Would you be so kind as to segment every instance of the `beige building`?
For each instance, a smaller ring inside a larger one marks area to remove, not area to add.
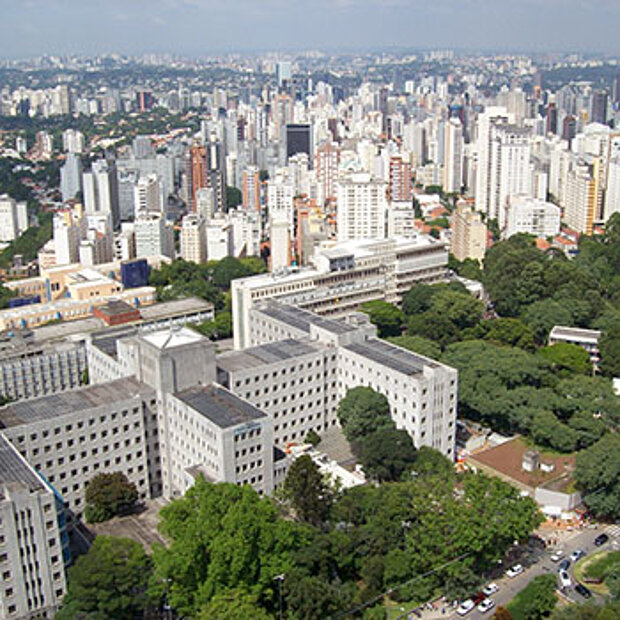
[[[206,223],[203,217],[198,214],[188,214],[183,218],[180,237],[182,258],[186,261],[200,264],[206,261]]]
[[[465,201],[460,201],[457,204],[457,209],[452,218],[452,243],[451,250],[453,255],[459,260],[464,260],[468,258],[476,259],[482,261],[485,255],[487,238],[487,228],[482,219],[480,213],[476,212],[471,204]]]

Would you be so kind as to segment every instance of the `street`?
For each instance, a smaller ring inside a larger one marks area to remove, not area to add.
[[[620,528],[613,526],[609,527],[601,526],[596,528],[566,532],[560,543],[556,546],[547,548],[538,561],[530,567],[526,567],[523,573],[512,579],[505,577],[493,580],[499,587],[499,591],[491,597],[495,602],[495,607],[484,614],[480,613],[476,608],[464,616],[459,616],[455,609],[446,607],[444,614],[441,609],[430,611],[426,610],[421,613],[421,620],[435,620],[441,618],[452,620],[463,618],[470,620],[481,620],[492,617],[497,606],[505,606],[537,576],[550,572],[557,576],[559,562],[555,563],[550,560],[550,556],[559,549],[563,550],[565,558],[569,558],[571,553],[580,548],[589,555],[597,551],[607,550],[618,547],[616,540],[620,541]],[[587,601],[571,588],[564,594],[567,599],[579,604]],[[594,545],[594,539],[602,532],[607,532],[610,538],[608,542],[599,548]],[[568,571],[575,586],[575,582],[572,574],[573,566],[572,561]],[[415,620],[417,616],[410,614],[402,616]]]

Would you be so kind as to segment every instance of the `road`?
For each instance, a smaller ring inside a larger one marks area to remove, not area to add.
[[[515,578],[511,579],[505,577],[496,581],[500,588],[498,592],[492,597],[497,606],[505,606],[537,576],[550,572],[557,575],[558,571],[558,564],[551,561],[550,557],[556,549],[562,549],[568,558],[574,550],[583,549],[588,556],[595,551],[611,548],[613,539],[610,535],[610,541],[601,547],[594,546],[594,540],[605,528],[581,530],[556,547],[548,549],[537,563],[527,569],[520,575]],[[476,609],[465,616],[469,620],[480,620],[493,616],[493,611],[482,614]],[[577,603],[582,603],[586,601],[571,588],[564,593],[567,598]],[[462,618],[454,612],[447,617],[451,619]],[[574,579],[572,575],[573,563],[570,564],[569,571],[574,584]]]
[[[586,529],[568,533],[562,542],[555,547],[544,550],[538,561],[529,567],[520,575],[512,579],[505,577],[493,580],[499,587],[499,591],[491,597],[495,602],[496,606],[505,606],[536,577],[549,572],[558,575],[558,564],[551,561],[550,556],[558,549],[563,549],[566,558],[575,550],[582,549],[587,555],[600,550],[616,549],[620,547],[620,527],[612,526],[611,528],[601,527],[594,529]],[[485,620],[493,617],[494,609],[484,614],[475,609],[464,616],[459,616],[453,608],[447,609],[442,615],[441,609],[433,611],[425,611],[420,615],[421,620],[435,620],[439,619],[452,620],[464,618],[468,620]],[[571,588],[564,593],[567,599],[580,604],[586,601]],[[594,544],[594,539],[602,532],[608,533],[611,539],[604,545],[597,548]],[[414,614],[404,614],[402,618],[408,617],[412,620],[418,620]],[[573,564],[571,563],[569,571],[574,584],[574,579],[572,575]]]

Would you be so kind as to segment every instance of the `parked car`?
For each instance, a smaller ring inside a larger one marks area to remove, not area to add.
[[[495,583],[493,582],[489,584],[482,590],[482,591],[484,595],[488,597],[495,593],[499,590],[499,586]]]
[[[476,606],[488,597],[481,591],[479,591],[471,597],[471,601],[472,599],[474,603]]]
[[[490,598],[485,598],[477,607],[478,611],[481,613],[485,613],[492,609],[495,605],[495,602]]]
[[[516,564],[507,570],[506,575],[510,578],[514,578],[525,571],[521,564]]]
[[[583,597],[587,599],[591,597],[592,595],[591,591],[584,585],[578,582],[575,586],[575,591]]]
[[[552,562],[559,562],[564,556],[565,555],[563,550],[556,550],[551,556],[550,558]]]
[[[580,549],[574,550],[571,554],[570,558],[572,562],[576,562],[580,559],[586,555],[584,551]]]
[[[474,609],[475,605],[474,601],[471,599],[462,602],[457,609],[457,614],[463,616],[467,614]]]
[[[594,543],[597,546],[601,546],[609,541],[609,537],[607,534],[603,533],[601,534],[595,538]]]
[[[572,582],[568,573],[568,572],[564,571],[560,571],[559,573],[559,577],[562,589],[563,588],[569,588],[572,586]]]
[[[563,559],[558,566],[558,570],[561,571],[567,571],[571,563],[569,559]]]

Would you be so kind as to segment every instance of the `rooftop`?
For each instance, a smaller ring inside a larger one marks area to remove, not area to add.
[[[266,414],[247,402],[239,398],[224,388],[216,385],[212,385],[207,387],[197,386],[174,394],[174,396],[195,410],[221,428],[227,428],[241,424],[267,418]]]
[[[42,481],[28,465],[18,452],[4,436],[0,434],[0,486],[9,483],[18,483],[25,486],[32,491],[45,488]],[[0,499],[2,494],[0,492]]]
[[[35,399],[10,404],[0,410],[0,428],[7,428],[51,419],[72,413],[89,410],[100,406],[130,399],[146,393],[150,394],[152,390],[134,378],[124,378],[107,383],[91,385],[78,390],[55,394]]]
[[[217,366],[227,371],[232,372],[249,368],[259,367],[264,365],[295,358],[322,350],[322,347],[315,344],[293,339],[288,339],[249,348],[242,351],[233,351],[217,356]]]
[[[111,300],[97,307],[97,311],[108,316],[122,316],[131,313],[135,313],[140,311],[136,307],[122,300]]]
[[[423,357],[415,353],[405,350],[379,339],[371,339],[363,342],[346,345],[344,348],[352,352],[365,357],[373,361],[409,376],[419,374],[423,372],[424,367],[439,368],[440,364],[428,358]]]
[[[263,306],[259,306],[259,309],[275,319],[307,333],[309,333],[311,324],[336,334],[344,334],[355,330],[356,328],[342,321],[335,320],[322,317],[314,313],[295,306],[283,304],[273,301],[268,301]]]
[[[551,339],[556,338],[565,338],[573,340],[578,340],[591,341],[596,343],[601,335],[601,331],[561,326],[556,325],[552,329],[549,336]]]
[[[200,342],[206,340],[203,336],[196,332],[188,328],[183,327],[181,328],[173,327],[169,329],[164,329],[149,333],[143,333],[141,338],[145,341],[159,349],[169,349]]]

